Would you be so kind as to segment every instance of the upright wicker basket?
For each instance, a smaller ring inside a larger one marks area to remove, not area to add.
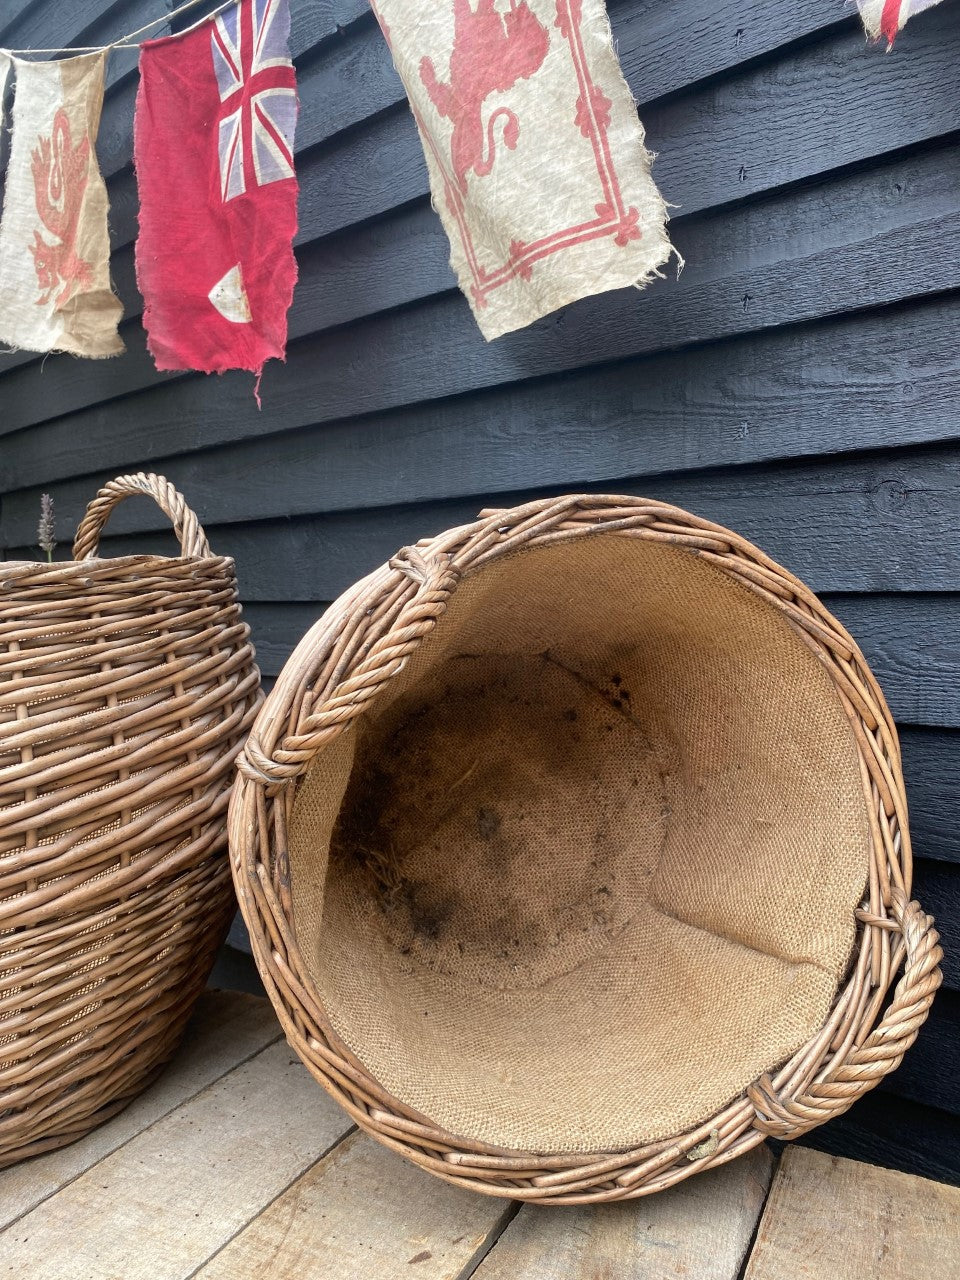
[[[259,703],[259,675],[238,604],[232,560],[211,554],[205,535],[179,493],[161,477],[140,474],[122,477],[102,488],[79,527],[71,563],[0,562],[0,1166],[68,1143],[121,1109],[145,1086],[173,1052],[222,940],[233,910],[224,821],[235,756]],[[152,497],[172,520],[183,551],[181,557],[137,556],[98,559],[98,538],[113,506],[135,493]]]
[[[911,868],[898,740],[886,703],[855,642],[803,584],[738,535],[670,506],[634,498],[572,495],[493,513],[409,548],[335,602],[299,645],[259,715],[242,754],[230,814],[231,862],[259,968],[291,1042],[315,1076],[365,1130],[436,1175],[485,1193],[558,1204],[626,1199],[658,1190],[746,1151],[769,1135],[791,1139],[841,1112],[897,1065],[923,1022],[938,984],[940,951],[932,921],[910,897]]]

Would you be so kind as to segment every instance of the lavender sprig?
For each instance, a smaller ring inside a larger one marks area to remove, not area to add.
[[[47,562],[53,562],[53,552],[57,544],[55,536],[55,521],[53,500],[49,494],[43,493],[40,500],[41,513],[38,528],[38,545],[47,555]]]

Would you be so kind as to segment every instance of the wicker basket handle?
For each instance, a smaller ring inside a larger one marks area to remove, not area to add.
[[[894,1066],[887,1066],[886,1071],[892,1070],[913,1043],[926,1017],[936,992],[942,982],[941,964],[943,953],[933,917],[925,912],[917,901],[909,901],[901,890],[891,890],[891,914],[903,937],[905,956],[904,970],[895,988],[893,997],[873,1031],[851,1058],[866,1063],[882,1060],[884,1055],[894,1061]],[[889,928],[889,923],[872,916],[866,911],[858,911],[859,919]],[[878,1078],[886,1072],[878,1071]]]
[[[382,599],[406,579],[406,589],[395,614],[382,622],[379,634],[374,633],[363,654],[345,676],[311,702],[307,713],[299,716],[294,733],[286,733],[286,715],[293,699],[303,704],[303,689],[311,684],[323,666],[335,637],[328,618],[323,618],[302,638],[273,691],[273,704],[259,715],[236,762],[240,773],[273,791],[291,782],[305,772],[314,756],[357,718],[382,686],[402,670],[408,659],[443,614],[461,576],[450,555],[423,546],[402,548],[384,567],[365,578],[340,600],[358,599],[378,587]]]
[[[943,955],[933,917],[924,912],[918,901],[909,901],[901,890],[892,890],[890,906],[892,918],[876,917],[866,910],[856,912],[859,921],[902,934],[906,965],[879,1022],[861,1044],[853,1046],[837,1064],[795,1096],[780,1096],[767,1073],[746,1090],[757,1114],[752,1126],[771,1137],[790,1140],[848,1109],[864,1092],[878,1085],[883,1077],[895,1069],[914,1042],[942,982],[941,963]]]
[[[120,502],[132,496],[139,495],[150,497],[171,520],[184,557],[208,557],[211,553],[206,536],[196,516],[173,485],[163,477],[153,474],[138,473],[119,477],[105,485],[91,502],[78,528],[73,548],[73,560],[95,559],[98,554],[100,537],[110,513]]]

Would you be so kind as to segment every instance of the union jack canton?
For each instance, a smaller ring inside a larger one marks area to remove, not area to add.
[[[222,199],[226,202],[245,192],[251,182],[261,186],[294,176],[293,142],[297,111],[295,73],[288,54],[287,37],[288,18],[282,10],[281,0],[252,0],[248,3],[231,6],[214,20],[211,36],[212,57],[221,100],[218,135]]]

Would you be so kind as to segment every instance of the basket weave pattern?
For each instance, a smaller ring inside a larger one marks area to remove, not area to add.
[[[124,1106],[171,1056],[233,914],[224,824],[234,758],[259,703],[259,677],[237,600],[232,560],[212,555],[204,533],[176,490],[160,477],[123,476],[100,491],[79,527],[72,562],[0,564],[0,1166],[71,1141]],[[182,546],[182,557],[135,556],[97,559],[99,534],[114,505],[135,493],[153,498],[170,517]]]
[[[478,522],[417,544],[356,585],[304,638],[262,710],[239,760],[240,775],[230,807],[231,866],[260,971],[290,1041],[313,1074],[367,1132],[438,1176],[481,1192],[546,1203],[617,1201],[661,1190],[700,1170],[724,1163],[771,1136],[792,1139],[839,1114],[897,1066],[923,1023],[940,980],[940,948],[932,920],[911,898],[911,863],[898,740],[884,697],[854,641],[803,584],[738,535],[667,505],[639,499],[588,495],[538,501],[513,510],[483,512]],[[858,937],[852,964],[825,1024],[809,1042],[707,1121],[667,1139],[611,1153],[559,1154],[506,1150],[445,1131],[391,1096],[338,1038],[319,1000],[295,934],[287,850],[296,785],[320,752],[357,719],[384,684],[394,678],[438,621],[461,577],[514,550],[594,535],[604,531],[684,549],[721,570],[783,616],[828,672],[854,735],[870,827],[869,889],[857,913]]]

